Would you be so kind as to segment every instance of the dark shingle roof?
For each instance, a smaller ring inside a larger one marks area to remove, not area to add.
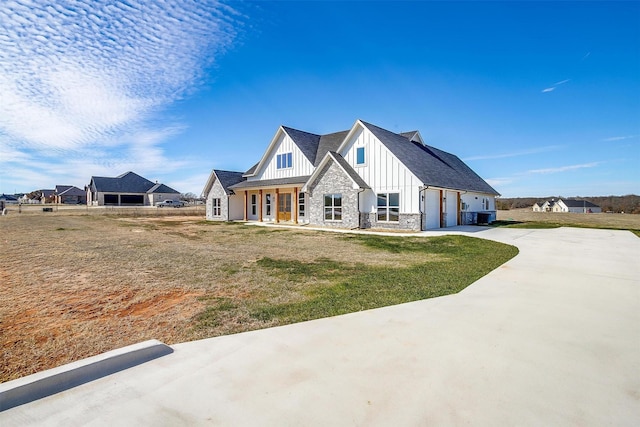
[[[368,123],[362,122],[412,173],[426,185],[461,190],[475,191],[499,195],[499,193],[488,184],[456,156],[433,147],[410,141],[405,137]]]
[[[227,194],[234,194],[230,187],[241,182],[245,180],[242,172],[229,171],[223,170],[213,170],[223,188]]]
[[[289,135],[305,156],[312,164],[314,164],[316,156],[317,149],[321,136],[287,127],[283,126],[283,128],[288,135]]]
[[[565,199],[561,199],[567,207],[587,207],[591,208],[594,207],[598,208],[601,207],[590,202],[585,200]]]
[[[62,195],[69,196],[83,196],[85,195],[85,191],[74,186],[58,185],[57,185],[55,190],[57,195],[62,196]]]
[[[157,183],[146,192],[150,194],[152,193],[157,194],[164,194],[179,193],[179,192],[168,186],[164,184]]]
[[[245,172],[244,171],[244,175],[251,175],[256,172],[255,171],[257,167],[259,164],[259,162],[255,164]]]
[[[255,188],[268,186],[287,185],[300,184],[301,187],[311,176],[296,176],[298,177],[281,178],[277,179],[261,180],[243,181],[237,184],[230,186],[231,189]]]
[[[329,154],[345,171],[356,184],[362,189],[370,189],[370,187],[342,156],[336,152],[330,151]]]
[[[92,177],[91,182],[92,190],[99,192],[124,193],[146,193],[150,192],[157,193],[179,193],[179,192],[163,184],[155,183],[132,172],[127,172],[117,177]]]
[[[317,149],[314,164],[317,167],[324,157],[328,151],[336,151],[343,141],[349,132],[348,130],[320,136],[321,137]]]

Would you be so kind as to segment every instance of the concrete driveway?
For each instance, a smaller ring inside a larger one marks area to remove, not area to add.
[[[413,425],[640,426],[640,239],[629,232],[567,228],[546,230],[476,229],[469,235],[515,244],[521,254],[456,295],[265,330],[175,345],[171,354],[69,390],[0,413],[2,427],[17,425],[225,425],[242,426]]]

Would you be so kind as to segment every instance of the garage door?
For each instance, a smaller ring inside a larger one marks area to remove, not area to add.
[[[122,195],[120,196],[121,204],[124,205],[144,205],[144,196],[142,195]]]
[[[440,190],[427,190],[425,196],[425,205],[423,211],[426,215],[425,223],[426,229],[431,229],[440,228]]]
[[[458,204],[457,199],[457,192],[451,191],[446,191],[446,227],[451,227],[457,225],[457,220],[458,212],[457,208]]]
[[[104,197],[104,204],[107,205],[118,205],[119,202],[117,194],[105,194]]]

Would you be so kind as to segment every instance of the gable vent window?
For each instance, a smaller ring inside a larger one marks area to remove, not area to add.
[[[365,147],[358,147],[356,150],[356,164],[359,165],[364,165],[365,163]]]
[[[277,156],[277,169],[281,169],[290,168],[292,167],[292,154],[290,151],[289,153],[279,154]]]
[[[399,222],[399,193],[378,193],[377,196],[377,221],[394,222]]]

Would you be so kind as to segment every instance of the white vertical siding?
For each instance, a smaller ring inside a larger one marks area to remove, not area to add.
[[[495,196],[486,194],[474,192],[461,193],[461,200],[465,205],[466,208],[465,211],[470,212],[474,212],[495,211]],[[485,202],[488,201],[489,208],[487,210]]]
[[[340,153],[345,159],[372,189],[375,193],[392,192],[400,192],[400,213],[419,213],[419,188],[422,184],[369,130],[362,127],[351,139]],[[357,165],[357,147],[365,147],[365,165]],[[372,212],[377,208],[373,206],[361,206],[361,212]]]
[[[258,179],[262,180],[294,177],[299,176],[307,176],[312,174],[314,169],[312,164],[293,141],[286,133],[281,133],[279,138],[270,153],[265,154],[268,156],[266,164],[263,167],[262,171],[258,171],[258,175],[250,180],[254,180]],[[284,169],[277,169],[277,154],[292,153],[292,167]]]

